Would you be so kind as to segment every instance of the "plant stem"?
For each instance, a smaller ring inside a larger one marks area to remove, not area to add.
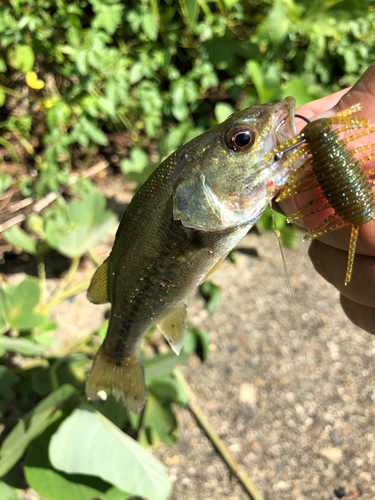
[[[79,351],[80,351],[81,347],[88,343],[92,337],[92,333],[84,336],[77,339],[73,339],[73,340],[63,345],[57,349],[48,353],[49,358],[50,357],[57,357],[63,355],[63,357],[65,357],[64,352],[68,353],[70,355]],[[92,349],[89,351],[92,352]]]
[[[101,265],[102,261],[100,261],[96,255],[90,250],[87,252],[90,259],[96,267],[99,267]]]
[[[90,145],[82,162],[83,167],[84,167],[86,170],[92,158],[94,153],[97,146],[94,142],[90,144]]]
[[[91,280],[91,274],[90,277],[86,278],[72,286],[68,289],[66,289],[59,293],[58,295],[54,294],[46,305],[45,307],[46,311],[51,309],[61,302],[83,291],[87,290]]]
[[[262,496],[261,496],[247,474],[233,458],[223,442],[220,438],[199,406],[193,400],[194,396],[185,378],[179,368],[175,368],[173,372],[175,377],[182,387],[188,398],[188,407],[197,421],[219,453],[227,465],[237,477],[252,500],[263,500]]]
[[[62,280],[49,301],[46,306],[47,309],[50,309],[57,304],[66,298],[64,293],[66,289],[73,277],[78,268],[80,261],[80,256],[75,256],[72,260],[71,264],[63,280]]]
[[[20,92],[14,91],[14,90],[9,88],[2,85],[0,85],[0,90],[7,94],[17,98],[20,99],[24,97]]]
[[[44,260],[42,257],[37,257],[37,261],[38,275],[39,278],[41,283],[42,291],[41,303],[44,304],[46,299],[46,272]]]

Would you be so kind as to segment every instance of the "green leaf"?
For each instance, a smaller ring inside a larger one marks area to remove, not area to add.
[[[259,230],[262,235],[273,228],[273,223],[272,219],[271,210],[269,206],[268,206],[265,211],[261,218],[260,218],[256,224],[257,229]]]
[[[47,321],[46,322],[35,328],[33,332],[36,341],[44,346],[50,346],[54,343],[55,339],[54,334],[50,332],[56,329],[59,325],[55,322],[51,322]]]
[[[169,404],[164,405],[160,399],[156,397],[152,392],[148,392],[146,406],[143,413],[142,420],[142,428],[153,430],[149,444],[152,445],[156,444],[159,440],[171,447],[176,441],[175,433],[177,429],[177,422]]]
[[[34,356],[39,354],[44,354],[44,346],[23,338],[10,338],[3,335],[0,339],[0,350],[8,351],[13,352],[17,352],[22,355],[27,356]]]
[[[301,235],[302,231],[297,225],[291,224],[286,224],[280,232],[280,238],[282,245],[289,249],[294,250],[297,248],[298,244],[302,237]]]
[[[37,242],[21,228],[17,226],[14,226],[6,231],[2,234],[7,242],[14,246],[20,247],[23,251],[32,255],[35,255],[37,251]]]
[[[31,214],[28,218],[26,223],[27,225],[28,230],[33,233],[36,233],[44,237],[44,222],[43,217],[37,214]]]
[[[261,68],[258,62],[254,60],[249,60],[246,64],[248,72],[251,78],[257,92],[260,103],[265,101],[265,90],[263,72],[262,74]]]
[[[157,21],[153,13],[149,12],[149,13],[145,14],[142,19],[142,28],[144,32],[152,41],[156,41],[158,36],[159,28]]]
[[[101,223],[95,224],[89,228],[81,226],[75,229],[67,235],[62,237],[58,245],[53,245],[59,252],[68,257],[78,257],[82,255],[104,237],[111,229],[117,221],[117,216],[108,213],[105,218]]]
[[[229,104],[224,102],[220,102],[216,104],[214,111],[217,122],[220,123],[226,120],[229,116],[235,112],[235,109]]]
[[[0,397],[10,400],[14,398],[15,394],[11,388],[19,379],[14,373],[4,366],[0,365]],[[0,494],[0,498],[2,498],[1,496]],[[1,346],[0,349],[1,351]]]
[[[2,107],[5,103],[6,99],[6,95],[4,91],[0,89],[0,107]]]
[[[49,455],[52,465],[57,469],[69,473],[86,474],[96,476],[131,494],[148,497],[152,500],[166,500],[171,490],[171,485],[165,470],[165,466],[154,457],[143,449],[138,443],[124,433],[91,406],[87,404],[80,404],[61,425],[50,441]]]
[[[34,65],[35,58],[34,53],[32,49],[29,45],[20,45],[15,46],[15,50],[10,53],[9,60],[10,65],[16,69],[20,70],[21,72],[26,73],[32,70]]]
[[[0,481],[0,496],[1,500],[18,500],[18,495],[15,489],[9,486],[5,483],[2,481]]]
[[[189,354],[194,350],[203,362],[208,358],[209,352],[210,339],[206,332],[198,328],[193,328],[189,327],[187,331],[187,335],[186,337],[188,341],[186,347],[184,342],[184,348]]]
[[[114,34],[118,26],[121,22],[122,14],[124,7],[123,5],[119,4],[106,5],[105,3],[99,1],[91,2],[94,6],[94,9],[97,14],[94,19],[92,23],[92,27],[98,29],[103,29],[110,35]]]
[[[48,454],[48,449],[51,437],[56,431],[61,422],[59,421],[49,426],[39,437],[34,440],[29,449],[25,463],[25,474],[28,484],[40,495],[51,500],[91,500],[98,497],[102,500],[124,500],[129,497],[126,493],[96,477],[73,474],[68,474],[55,470],[51,465]]]
[[[11,185],[13,181],[12,177],[11,175],[4,172],[0,172],[0,194],[4,193]],[[1,96],[0,99],[1,101]]]
[[[105,198],[96,190],[92,190],[84,197],[82,201],[75,201],[71,203],[66,212],[46,221],[45,230],[47,243],[64,255],[71,258],[80,256],[93,246],[108,233],[117,221],[117,217],[110,211],[105,211]]]
[[[218,305],[220,301],[221,293],[221,288],[210,281],[205,281],[200,288],[201,293],[203,297],[206,301],[206,307],[208,311],[212,312]]]
[[[82,116],[79,121],[82,127],[84,133],[88,134],[87,135],[91,140],[97,144],[102,145],[108,145],[108,139],[107,137],[94,123],[84,116]]]
[[[293,77],[295,78],[291,78],[283,89],[283,98],[291,95],[296,99],[297,103],[297,108],[307,103],[316,98],[316,97],[308,92],[306,84],[303,79],[297,77]]]
[[[2,73],[6,73],[7,71],[7,67],[5,62],[3,58],[0,57],[0,72]]]
[[[53,368],[58,384],[61,385],[68,383],[83,392],[85,383],[87,379],[86,366],[87,368],[87,357],[80,354],[67,356],[64,360],[58,359],[55,360],[56,365],[54,367],[54,359],[49,359],[51,368],[40,367],[32,371],[30,378],[33,389],[37,395],[44,396],[52,391],[53,388],[50,371]]]
[[[178,357],[174,352],[171,351],[165,354],[155,356],[152,358],[148,358],[144,359],[145,373],[146,381],[148,381],[155,377],[163,376],[172,373],[174,368],[178,365],[187,363],[189,358],[189,354],[182,351]]]
[[[148,392],[151,392],[163,405],[167,405],[173,403],[178,403],[186,405],[188,402],[186,395],[181,386],[176,379],[172,376],[164,376],[162,377],[155,377],[148,385]]]
[[[121,169],[125,175],[131,172],[136,172],[141,173],[149,164],[149,157],[144,151],[139,148],[132,148],[130,152],[130,159],[124,159],[121,163]]]
[[[271,9],[266,19],[264,24],[269,35],[272,40],[276,45],[280,45],[284,40],[287,36],[289,32],[289,21],[285,6],[282,0],[275,0]]]
[[[37,406],[18,422],[4,441],[0,450],[0,477],[7,473],[18,461],[23,455],[30,442],[42,433],[55,419],[61,417],[61,412],[57,410],[60,405],[79,392],[69,384],[62,386],[40,402]]]
[[[0,308],[7,324],[22,331],[27,331],[37,326],[46,321],[47,313],[38,313],[34,310],[40,299],[42,291],[40,283],[37,278],[28,277],[17,285],[10,284],[0,288]]]

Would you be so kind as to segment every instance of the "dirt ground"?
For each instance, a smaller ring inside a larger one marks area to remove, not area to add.
[[[210,356],[204,364],[194,357],[182,370],[195,394],[196,401],[210,421],[234,457],[246,471],[265,500],[316,500],[337,498],[334,491],[340,488],[345,498],[375,499],[375,372],[372,361],[375,357],[375,339],[352,325],[345,317],[338,303],[338,293],[315,273],[307,255],[308,244],[301,242],[296,252],[284,250],[296,307],[296,317],[290,302],[277,240],[272,232],[260,237],[252,232],[239,243],[236,265],[226,260],[210,279],[223,288],[221,302],[214,312],[208,313],[202,298],[197,294],[190,299],[189,322],[207,331],[212,342]],[[229,471],[187,409],[177,408],[179,423],[179,440],[173,448],[161,446],[154,452],[168,467],[174,487],[170,500],[244,500],[248,498],[238,481]],[[63,325],[61,341],[91,332],[100,325],[109,306],[94,306],[88,302],[83,292],[55,309],[52,319]],[[114,233],[95,250],[99,257],[106,258]],[[117,193],[115,205],[126,203],[130,193]],[[113,188],[102,185],[103,193],[109,196]],[[37,497],[30,492],[29,499]]]

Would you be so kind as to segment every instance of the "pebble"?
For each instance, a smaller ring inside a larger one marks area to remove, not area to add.
[[[276,491],[286,491],[291,489],[290,484],[282,480],[283,481],[280,481],[273,486],[273,489]]]
[[[257,402],[257,387],[253,384],[248,383],[244,383],[240,385],[239,402],[247,404],[255,409]]]
[[[334,463],[339,463],[342,459],[342,451],[340,448],[332,447],[326,447],[328,448],[323,448],[320,450],[320,454],[324,456],[328,459]]]

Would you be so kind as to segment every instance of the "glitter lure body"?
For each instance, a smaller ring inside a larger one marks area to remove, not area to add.
[[[375,200],[370,177],[375,174],[375,169],[365,171],[360,167],[375,156],[375,152],[357,160],[356,155],[364,151],[375,149],[375,144],[370,144],[352,149],[347,148],[347,144],[375,131],[375,127],[365,118],[349,116],[362,108],[357,104],[328,118],[323,118],[309,123],[300,134],[265,156],[265,161],[278,161],[283,157],[285,167],[293,168],[293,172],[275,201],[280,201],[315,188],[320,188],[321,193],[287,218],[290,223],[327,209],[334,209],[332,213],[316,225],[305,235],[305,239],[311,240],[350,224],[352,225],[349,249],[349,253],[345,284],[350,282],[359,227],[374,219],[375,207]],[[343,132],[351,132],[361,130],[345,138],[340,138]]]

